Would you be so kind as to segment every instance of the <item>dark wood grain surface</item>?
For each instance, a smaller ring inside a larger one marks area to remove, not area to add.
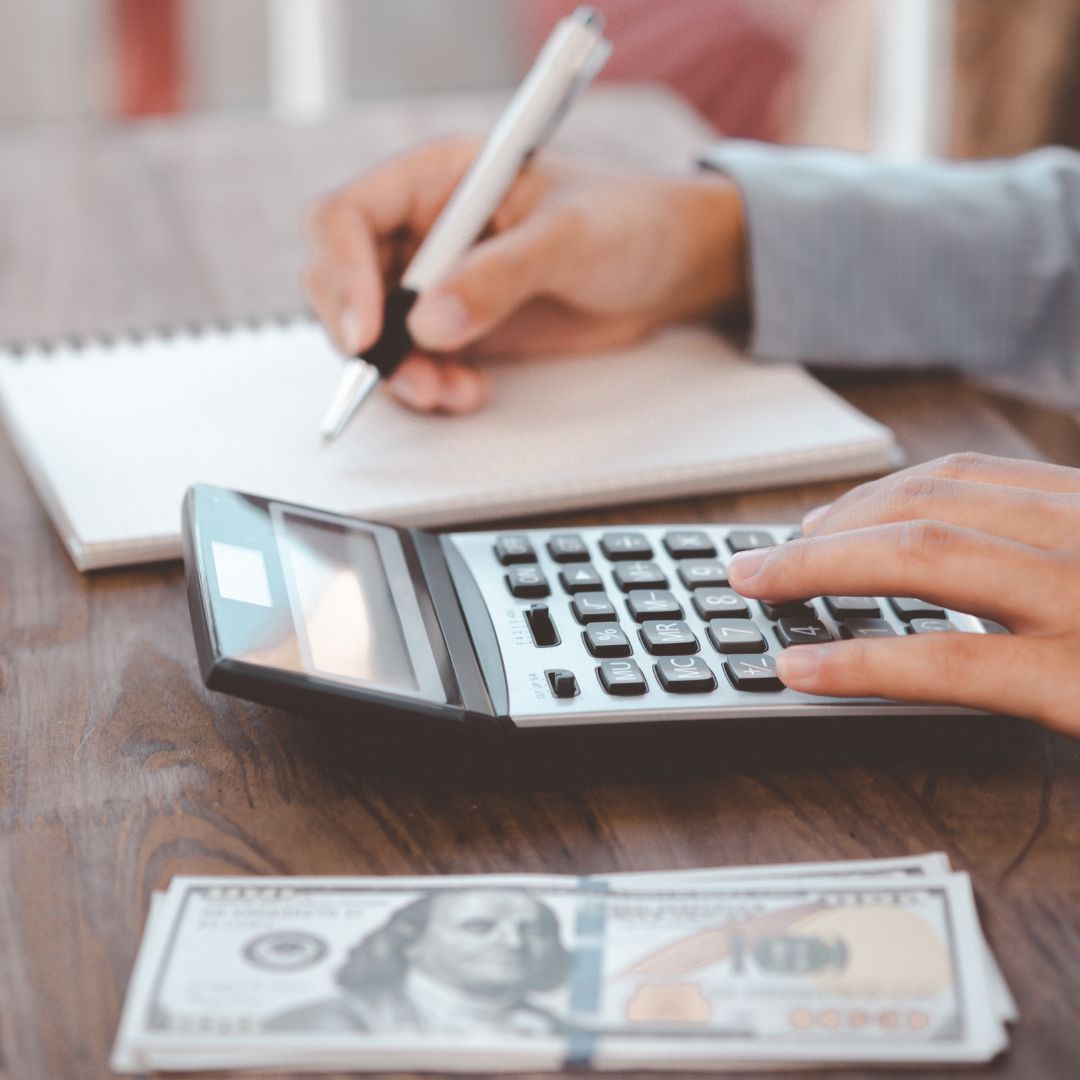
[[[949,1074],[1073,1078],[1080,1063],[1080,746],[1016,721],[990,721],[741,734],[707,733],[549,744],[526,756],[451,761],[373,751],[348,731],[207,693],[198,677],[180,567],[165,565],[81,575],[72,568],[8,443],[0,440],[0,1074],[12,1080],[91,1080],[108,1075],[106,1061],[151,893],[177,874],[380,874],[500,871],[592,872],[897,855],[941,849],[974,877],[987,930],[1024,1013],[1008,1055],[989,1068]],[[496,102],[383,104],[312,126],[282,126],[257,117],[189,121],[130,130],[15,132],[0,136],[0,337],[8,341],[298,310],[299,211],[309,199],[395,146],[433,131],[483,126]],[[964,448],[1080,463],[1075,438],[1057,417],[1005,404],[950,376],[833,375],[829,379],[855,405],[892,426],[913,461]],[[577,114],[562,140],[572,150],[642,166],[683,169],[706,131],[669,99],[639,93],[602,96]],[[559,521],[789,520],[846,486],[829,484],[561,517]]]

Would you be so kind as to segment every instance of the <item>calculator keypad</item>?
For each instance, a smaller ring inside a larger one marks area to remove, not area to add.
[[[729,585],[727,562],[732,553],[781,542],[791,535],[791,527],[641,526],[628,529],[581,528],[573,532],[522,531],[518,534],[460,533],[446,538],[458,548],[479,587],[495,628],[510,693],[510,714],[516,724],[542,726],[548,723],[637,719],[660,720],[732,715],[802,715],[861,706],[887,706],[872,699],[827,699],[784,688],[776,670],[776,659],[788,648],[847,639],[962,631],[984,632],[979,620],[914,598],[831,596],[773,604],[745,598]]]

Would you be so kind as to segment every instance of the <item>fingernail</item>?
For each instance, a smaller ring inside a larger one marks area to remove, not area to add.
[[[823,649],[807,645],[795,645],[784,651],[776,660],[777,674],[786,685],[811,681],[817,673],[820,667]]]
[[[743,583],[747,582],[758,574],[772,552],[773,548],[761,548],[741,552],[733,555],[729,563],[729,576],[737,577]]]
[[[802,519],[801,526],[804,530],[812,528],[815,524],[823,518],[830,508],[832,504],[828,503],[810,510]]]
[[[401,401],[408,406],[415,409],[420,407],[420,395],[416,386],[407,376],[399,375],[393,382],[393,394]]]
[[[408,319],[409,330],[418,344],[432,348],[460,344],[469,323],[468,312],[459,298],[451,293],[430,292],[421,295]]]
[[[353,356],[360,352],[361,344],[361,321],[357,312],[350,308],[342,314],[339,325],[340,341],[347,355]]]

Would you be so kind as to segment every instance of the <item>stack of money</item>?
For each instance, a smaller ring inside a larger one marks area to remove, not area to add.
[[[530,875],[404,878],[177,878],[153,902],[123,1011],[112,1062],[115,1071],[239,1069],[486,1071],[545,1070],[570,1066],[617,1070],[815,1064],[985,1062],[1004,1049],[1016,1008],[980,928],[969,879],[938,854],[884,860],[576,877]]]

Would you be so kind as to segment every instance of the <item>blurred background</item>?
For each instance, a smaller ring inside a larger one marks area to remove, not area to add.
[[[666,83],[690,100],[715,127],[729,135],[866,148],[900,157],[939,153],[963,157],[1009,154],[1051,141],[1080,146],[1080,0],[600,0],[616,48],[604,79]],[[318,116],[369,98],[512,86],[554,21],[577,4],[556,0],[24,0],[0,4],[0,126],[134,121],[149,116],[232,110],[265,110],[293,118]]]

